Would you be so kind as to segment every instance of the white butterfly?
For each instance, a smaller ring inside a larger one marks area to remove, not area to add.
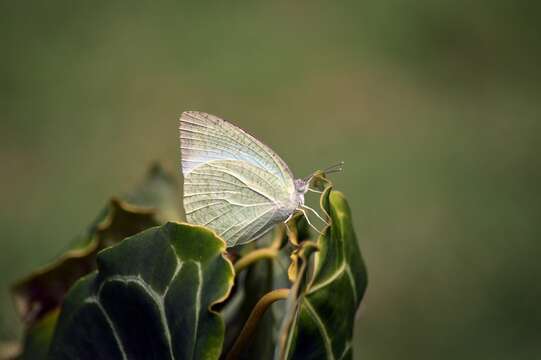
[[[228,247],[246,243],[259,238],[281,222],[287,222],[297,209],[307,218],[305,209],[312,211],[319,217],[316,211],[304,205],[304,195],[308,190],[312,175],[304,179],[295,179],[285,162],[270,148],[241,129],[222,119],[206,113],[188,110],[181,115],[179,127],[182,159],[182,170],[184,177],[184,206],[188,222],[210,227],[226,241]],[[342,170],[334,166],[333,170]]]

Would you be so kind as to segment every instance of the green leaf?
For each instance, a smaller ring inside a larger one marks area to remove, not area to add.
[[[224,325],[221,316],[213,310],[213,306],[227,298],[233,284],[234,272],[232,264],[224,257],[225,242],[208,229],[186,224],[169,223],[144,231],[100,252],[97,259],[98,270],[78,281],[69,292],[62,309],[51,347],[50,358],[57,359],[217,359],[221,352],[224,333]]]
[[[270,259],[260,259],[236,275],[235,292],[228,300],[222,312],[226,321],[226,334],[224,346],[224,353],[228,353],[253,309],[262,296],[273,289],[273,271],[277,263]],[[266,314],[259,324],[250,344],[243,352],[240,359],[250,359],[256,353],[259,360],[272,359],[274,348],[272,336],[274,319],[272,314]],[[229,254],[236,253],[241,258],[260,249],[267,249],[276,246],[278,250],[285,239],[285,229],[277,226],[274,231],[263,237],[256,242],[253,242],[228,249]]]
[[[248,315],[253,309],[258,300],[265,294],[273,289],[272,284],[272,270],[275,265],[273,261],[268,259],[259,261],[251,266],[247,271],[244,281],[245,298],[243,304],[242,313]],[[246,349],[241,359],[252,359],[256,353],[259,360],[272,359],[273,347],[272,339],[273,321],[272,313],[268,312],[259,323],[256,333],[254,335],[250,345]],[[247,316],[236,324],[244,325],[247,319]]]
[[[177,220],[181,217],[178,207],[178,185],[173,176],[165,172],[159,164],[154,164],[150,169],[145,179],[135,190],[119,199],[114,197],[105,209],[100,212],[96,219],[84,234],[80,236],[71,248],[51,263],[31,273],[13,285],[12,291],[17,311],[27,327],[31,327],[44,316],[58,307],[61,303],[68,289],[81,277],[96,269],[95,258],[97,253],[101,250],[120,241],[125,238],[150,227],[161,224],[169,220]]]
[[[287,314],[284,324],[281,344],[276,353],[279,359],[352,359],[352,340],[355,314],[364,294],[367,283],[366,270],[352,225],[350,209],[343,194],[328,187],[322,195],[322,209],[330,215],[331,225],[317,241],[319,252],[315,254],[313,274],[306,285],[302,284],[307,269],[301,271],[293,288],[289,300],[289,320]]]
[[[126,195],[121,197],[124,201],[137,206],[155,209],[157,219],[160,223],[164,223],[168,221],[183,221],[185,218],[180,208],[181,201],[180,186],[177,177],[165,170],[160,163],[153,163],[149,169],[146,177],[143,182],[136,187],[133,191]]]
[[[287,272],[291,250],[291,246],[288,242],[288,233],[290,241],[293,236],[295,241],[303,241],[309,236],[308,225],[302,217],[296,215],[287,223],[290,227],[287,233],[285,226],[277,226],[274,232],[254,242],[227,249],[230,255],[234,254],[241,259],[259,249],[267,249],[276,247],[278,253],[275,259],[261,259],[251,265],[244,271],[237,274],[234,294],[229,298],[226,306],[222,312],[226,321],[226,336],[224,348],[224,353],[228,353],[257,302],[267,293],[278,288],[286,288],[291,285]],[[249,344],[241,353],[238,359],[253,359],[256,355],[259,360],[273,359],[274,351],[285,308],[285,301],[276,301],[260,320],[255,331],[250,340]]]
[[[49,347],[59,315],[59,309],[55,309],[46,314],[38,321],[34,324],[26,329],[24,338],[23,351],[19,358],[21,360],[25,360],[46,359]]]
[[[106,247],[116,243],[126,237],[158,224],[154,216],[154,211],[148,209],[135,207],[114,198],[110,203],[106,218],[96,226],[90,242],[83,247],[70,250],[49,265],[35,271],[15,284],[12,288],[16,309],[27,326],[31,327],[46,314],[59,306],[69,288],[81,277],[95,269],[95,259],[98,252]]]

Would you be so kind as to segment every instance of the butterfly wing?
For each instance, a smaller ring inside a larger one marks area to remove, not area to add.
[[[215,116],[198,112],[184,112],[180,120],[180,134],[182,158],[182,166],[184,177],[184,205],[188,222],[209,226],[226,240],[228,247],[254,240],[270,230],[273,225],[282,221],[297,207],[292,200],[295,189],[292,175],[285,162],[268,147],[241,129]]]
[[[182,156],[182,167],[184,176],[199,165],[211,160],[238,160],[245,161],[265,170],[281,179],[285,186],[293,186],[293,175],[284,161],[270,148],[243,130],[220,118],[203,112],[189,111],[183,113],[180,119],[180,132]]]

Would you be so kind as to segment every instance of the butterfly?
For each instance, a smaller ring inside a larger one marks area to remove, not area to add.
[[[225,240],[228,247],[243,244],[258,239],[272,229],[274,225],[288,221],[296,211],[302,212],[311,225],[305,210],[310,210],[325,222],[316,211],[304,204],[304,196],[307,191],[318,191],[310,188],[310,183],[315,173],[303,179],[295,179],[287,164],[270,148],[240,128],[216,116],[196,111],[188,111],[181,114],[179,127],[180,133],[181,163],[184,180],[183,200],[187,222],[209,227]],[[329,172],[342,170],[341,163],[325,170]]]

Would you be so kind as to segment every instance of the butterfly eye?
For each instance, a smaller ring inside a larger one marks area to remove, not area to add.
[[[307,192],[308,184],[308,183],[301,179],[296,179],[295,182],[295,187],[297,192],[303,194]]]

